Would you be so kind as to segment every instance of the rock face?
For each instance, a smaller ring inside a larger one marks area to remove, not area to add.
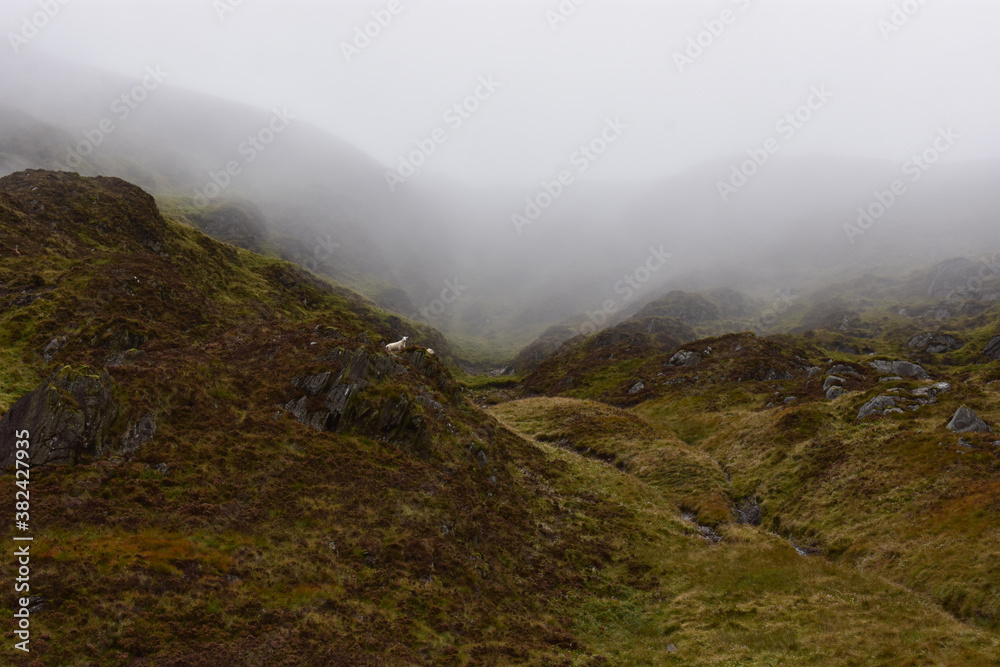
[[[951,421],[947,426],[948,430],[958,433],[991,433],[993,432],[989,425],[985,422],[972,410],[963,405],[956,413]]]
[[[907,361],[874,361],[869,363],[870,366],[883,375],[898,376],[906,378],[929,379],[930,375],[925,369],[918,365]]]
[[[84,456],[99,456],[112,449],[112,430],[117,419],[119,410],[112,393],[111,380],[106,372],[99,375],[85,367],[77,368],[63,367],[37,388],[20,399],[0,420],[0,468],[7,469],[14,464],[16,453],[16,432],[26,430],[30,432],[31,452],[29,460],[32,466],[55,464],[75,464]]]
[[[985,355],[993,361],[1000,360],[1000,336],[997,336],[990,341],[984,350]]]

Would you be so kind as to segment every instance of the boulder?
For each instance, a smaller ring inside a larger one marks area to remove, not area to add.
[[[942,354],[951,351],[960,349],[964,347],[964,343],[954,336],[943,334],[924,333],[916,336],[908,342],[908,347],[917,352],[925,352],[933,354]]]
[[[836,385],[842,386],[846,381],[845,379],[837,376],[829,376],[824,382],[823,386],[823,390],[826,392],[831,388]]]
[[[976,412],[964,406],[962,406],[955,414],[951,421],[947,426],[948,430],[958,433],[992,433],[993,431],[990,426],[979,417]]]
[[[860,410],[858,416],[858,420],[863,420],[872,415],[884,415],[890,410],[896,409],[897,404],[895,398],[888,396],[878,396],[865,404]]]
[[[678,352],[672,357],[668,363],[671,365],[681,367],[694,367],[701,363],[702,357],[697,353],[683,350]]]
[[[30,435],[30,466],[41,466],[53,464],[75,464],[86,456],[101,456],[113,448],[112,430],[120,411],[113,395],[111,381],[107,372],[99,374],[86,367],[72,368],[64,365],[38,387],[18,400],[0,420],[0,468],[7,469],[15,465],[17,433],[26,430]]]
[[[832,386],[826,390],[825,395],[828,400],[834,400],[844,395],[846,391],[843,387],[839,386]]]
[[[871,362],[868,365],[883,375],[899,376],[906,378],[929,379],[930,375],[925,369],[918,365],[908,361],[888,361],[880,360]]]

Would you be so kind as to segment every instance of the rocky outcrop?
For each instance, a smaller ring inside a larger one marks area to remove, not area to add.
[[[992,428],[984,421],[980,418],[976,412],[964,406],[962,406],[955,414],[951,421],[947,426],[947,429],[956,433],[993,433]]]
[[[915,411],[921,407],[937,403],[939,396],[951,390],[951,384],[940,382],[931,385],[922,387],[909,391],[903,388],[898,388],[887,390],[894,395],[881,395],[871,400],[862,407],[858,416],[859,421],[873,415],[884,415],[896,413],[902,413],[907,409]]]
[[[153,440],[156,434],[157,426],[155,415],[151,413],[145,415],[128,428],[122,436],[120,443],[120,450],[123,452],[132,452],[137,450],[143,445]]]
[[[847,381],[846,379],[833,375],[826,377],[823,386],[823,390],[827,391],[834,386],[843,386]]]
[[[831,375],[824,380],[823,389],[825,397],[829,400],[834,400],[842,396],[846,393],[844,386],[847,380],[839,376]]]
[[[908,343],[908,347],[916,352],[924,352],[932,354],[943,354],[950,351],[958,350],[964,347],[964,343],[955,336],[944,334],[923,333],[912,338]]]
[[[887,396],[879,396],[867,402],[860,410],[857,419],[862,420],[874,415],[885,415],[894,412],[903,412],[897,406],[897,402],[893,397]]]
[[[874,361],[867,364],[882,375],[891,376],[897,376],[905,378],[929,379],[930,375],[925,369],[918,365],[908,361],[898,361]]]
[[[54,464],[74,464],[86,457],[98,457],[113,449],[114,438],[112,432],[119,413],[119,408],[113,395],[110,377],[106,372],[98,374],[86,367],[75,368],[62,367],[47,380],[16,402],[0,421],[0,467],[7,469],[14,464],[16,453],[16,432],[27,430],[30,434],[30,465],[35,466]]]
[[[371,352],[362,347],[354,351],[338,348],[324,359],[332,369],[308,376],[293,378],[292,383],[299,395],[286,403],[283,407],[300,422],[316,430],[365,435],[391,442],[404,449],[424,454],[429,446],[424,437],[426,426],[424,410],[439,413],[443,410],[442,404],[422,394],[412,398],[392,384],[391,380],[416,372],[422,375],[424,379],[447,395],[457,398],[458,386],[438,362],[421,350],[410,350],[397,357]]]
[[[668,364],[679,367],[694,367],[701,363],[702,359],[701,355],[695,352],[682,350],[678,352],[669,360]]]

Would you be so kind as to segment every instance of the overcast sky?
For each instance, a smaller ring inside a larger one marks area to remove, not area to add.
[[[150,64],[170,72],[169,84],[263,107],[284,106],[390,165],[439,127],[448,135],[427,169],[473,183],[537,181],[568,162],[575,148],[599,135],[607,118],[618,118],[629,128],[590,173],[601,179],[655,179],[705,161],[741,154],[778,135],[774,123],[806,102],[815,86],[833,93],[794,136],[782,142],[783,155],[826,153],[877,157],[900,162],[932,141],[938,128],[951,125],[964,137],[962,159],[1000,157],[1000,2],[990,0],[794,0],[587,0],[563,21],[553,21],[560,6],[576,7],[572,0],[396,0],[314,2],[300,0],[68,0],[42,30],[15,54],[9,40],[48,0],[2,0],[0,22],[5,38],[0,58],[29,58],[34,54],[55,55],[136,77]],[[501,84],[457,129],[443,119],[447,109],[476,91],[481,76]],[[374,11],[392,19],[366,47],[346,57],[343,48],[372,20]],[[915,10],[897,30],[889,31],[895,6]],[[693,38],[713,27],[719,35],[702,34],[703,53],[685,52]],[[694,57],[678,66],[677,54]]]

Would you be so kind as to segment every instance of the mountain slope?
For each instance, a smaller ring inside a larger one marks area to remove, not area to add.
[[[538,455],[467,403],[444,368],[417,349],[391,359],[378,343],[398,336],[392,317],[285,264],[227,246],[160,216],[151,197],[120,181],[32,171],[0,180],[4,371],[4,412],[2,448],[12,447],[11,430],[24,427],[49,437],[33,445],[54,463],[32,470],[35,580],[46,609],[38,614],[36,653],[52,664],[86,658],[114,665],[128,657],[146,664],[216,664],[222,658],[241,663],[282,655],[285,664],[329,664],[348,660],[428,661],[430,646],[459,662],[476,656],[560,653],[574,643],[545,612],[542,595],[560,582],[570,585],[580,576],[541,538],[531,516],[542,510],[530,485],[517,483],[519,466],[539,468]],[[114,411],[76,402],[69,396],[92,380],[105,389]],[[42,414],[18,408],[35,392],[66,388]],[[102,440],[74,432],[67,424],[100,418]],[[5,474],[2,485],[12,493],[13,478]],[[527,584],[535,598],[515,594]]]
[[[472,404],[444,366],[418,345],[434,335],[285,263],[218,242],[161,214],[152,197],[122,180],[33,171],[0,178],[0,459],[12,463],[16,430],[31,430],[32,654],[23,664],[193,665],[236,664],[720,664],[768,664],[793,658],[806,664],[871,663],[870,658],[987,665],[997,650],[996,637],[960,624],[913,595],[853,569],[801,557],[786,542],[726,518],[734,495],[719,468],[704,455],[647,420],[591,404],[564,402],[502,406],[493,418]],[[380,344],[407,332],[419,344],[400,355],[389,355]],[[722,542],[706,541],[704,529],[680,517],[681,509],[716,527]],[[563,434],[578,446],[563,450],[536,439]],[[0,474],[0,491],[13,497],[15,477]]]

